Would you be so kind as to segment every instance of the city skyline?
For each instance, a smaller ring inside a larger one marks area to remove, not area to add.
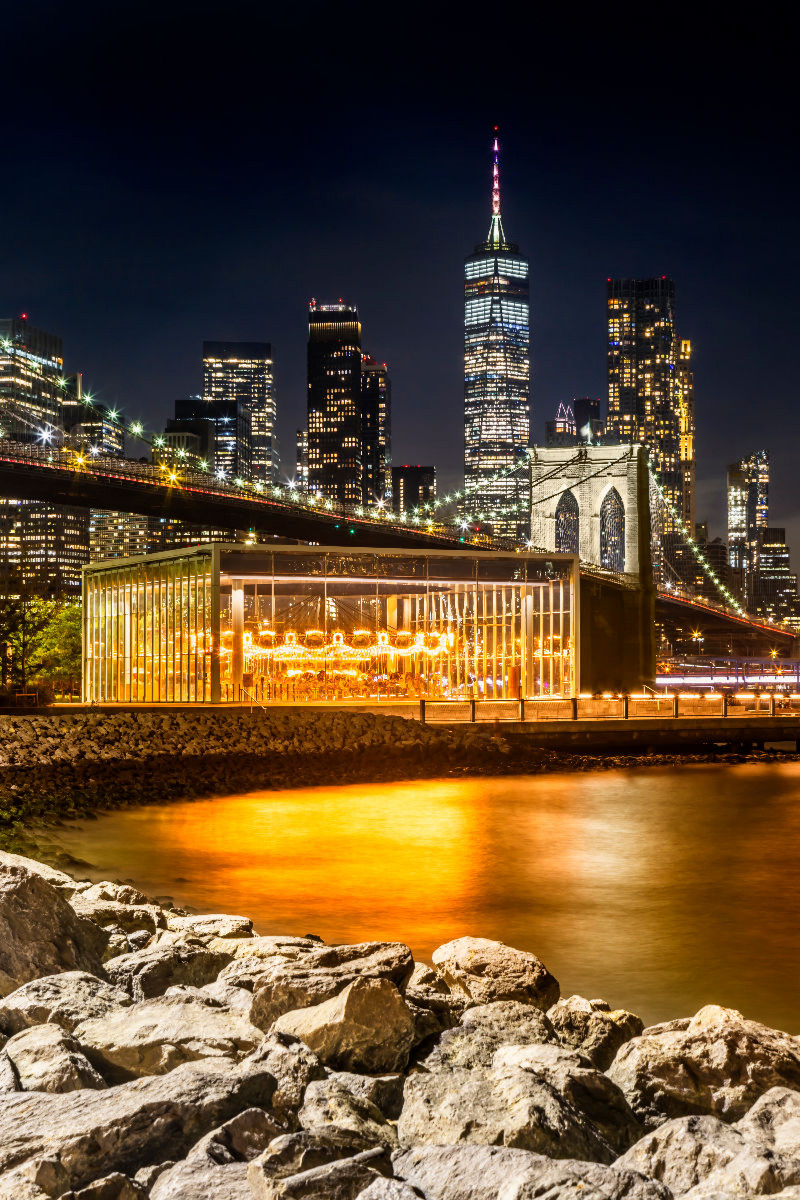
[[[265,80],[231,26],[214,33],[161,13],[157,40],[130,13],[116,13],[120,36],[114,56],[107,55],[108,26],[83,5],[65,21],[34,24],[32,14],[10,13],[6,31],[16,50],[1,85],[16,129],[4,152],[9,177],[24,181],[1,199],[3,227],[12,230],[0,269],[2,312],[28,311],[34,324],[62,335],[69,367],[84,370],[88,389],[152,426],[178,396],[201,390],[197,364],[203,337],[270,341],[274,348],[280,436],[286,462],[305,403],[305,306],[312,295],[347,296],[370,316],[370,351],[390,364],[394,388],[396,461],[436,461],[444,491],[461,473],[463,313],[459,283],[462,256],[484,224],[487,145],[495,123],[503,135],[508,227],[531,259],[534,378],[533,438],[542,441],[544,422],[574,396],[605,396],[605,278],[668,275],[678,287],[678,325],[692,337],[697,396],[697,516],[724,533],[724,474],[727,463],[770,441],[760,428],[765,411],[774,429],[774,505],[800,545],[800,510],[791,490],[790,443],[800,432],[791,346],[795,320],[793,166],[786,154],[789,111],[779,70],[757,88],[719,32],[681,37],[677,25],[648,40],[648,64],[625,99],[608,68],[636,51],[631,31],[595,22],[580,34],[553,17],[523,20],[522,30],[536,33],[536,70],[502,70],[489,90],[475,78],[453,87],[472,39],[436,15],[424,39],[405,26],[380,47],[384,88],[367,103],[356,95],[357,56],[331,14],[307,25],[285,12],[270,33],[282,46]],[[217,74],[213,98],[197,86],[194,69],[215,42]],[[665,112],[651,89],[664,70],[683,79]],[[565,89],[557,55],[544,46],[570,50],[570,84]],[[618,154],[618,123],[624,119],[626,155]],[[417,68],[418,84],[408,91],[408,64]],[[67,62],[82,63],[64,87]],[[143,63],[151,82],[141,89]]]

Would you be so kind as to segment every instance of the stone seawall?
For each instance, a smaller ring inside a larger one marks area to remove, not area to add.
[[[720,752],[655,754],[647,745],[630,754],[537,746],[533,731],[483,725],[431,726],[398,716],[350,711],[291,708],[259,709],[221,708],[153,709],[117,711],[40,712],[23,715],[0,714],[0,839],[11,848],[24,843],[15,837],[32,823],[77,816],[121,806],[264,789],[467,775],[530,774],[553,770],[566,771],[710,761],[734,762],[775,756]]]
[[[191,913],[153,900],[128,883],[87,883],[29,859],[0,851],[0,1200],[524,1200],[743,1200],[763,1196],[800,1200],[800,1039],[710,1003],[698,1013],[647,1028],[636,1014],[598,999],[560,995],[559,983],[536,955],[479,937],[461,936],[434,950],[431,967],[417,962],[403,943],[326,944],[312,935],[258,935],[247,916]]]

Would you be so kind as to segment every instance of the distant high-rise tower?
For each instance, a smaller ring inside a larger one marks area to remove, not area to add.
[[[728,541],[730,568],[741,573],[746,597],[748,601],[754,596],[762,542],[761,531],[769,526],[769,454],[767,450],[759,450],[744,459],[729,465],[727,472]]]
[[[250,412],[250,446],[230,446],[225,455],[225,467],[244,479],[251,478],[265,482],[278,482],[279,460],[276,433],[276,407],[273,373],[273,360],[271,344],[263,342],[234,342],[204,341],[203,346],[203,397],[206,402],[218,407],[220,415],[232,416],[235,404],[238,410],[244,405]]]
[[[529,265],[516,245],[506,240],[500,212],[499,149],[496,137],[493,146],[492,191],[492,213],[488,237],[465,260],[465,334],[464,387],[466,511],[471,515],[485,514],[498,532],[513,536],[525,536],[529,527],[528,500],[530,483],[524,470],[513,474],[509,471],[527,449],[530,439],[530,358]],[[515,506],[519,513],[505,514],[500,510]]]
[[[672,280],[664,277],[647,279],[608,279],[608,407],[607,430],[610,436],[624,443],[639,443],[645,446],[663,489],[676,512],[693,532],[694,415],[692,374],[689,369],[690,343],[677,340],[675,328],[675,286]],[[674,523],[668,516],[663,531],[672,533]]]
[[[7,590],[22,584],[46,595],[59,596],[80,595],[82,567],[89,559],[88,510],[45,502],[10,499],[0,500],[0,589]],[[0,321],[0,437],[41,446],[60,444],[63,439],[62,399],[65,387],[61,338],[30,326],[25,314],[19,317]]]
[[[363,499],[365,504],[371,504],[391,497],[392,478],[391,469],[391,384],[386,365],[365,354],[362,358],[361,376],[363,464]]]
[[[342,303],[321,305],[312,300],[309,306],[309,337],[307,350],[308,490],[343,504],[361,504],[363,499],[361,344],[361,325],[356,307]]]

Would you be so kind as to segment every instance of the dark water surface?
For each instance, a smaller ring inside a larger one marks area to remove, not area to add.
[[[319,933],[326,941],[403,940],[424,961],[438,944],[466,933],[496,939],[536,952],[561,981],[562,992],[604,997],[653,1021],[692,1013],[708,1001],[733,1006],[756,1019],[800,1034],[800,762],[759,765],[699,766],[597,773],[363,785],[247,794],[123,811],[58,830],[58,844],[94,865],[93,878],[129,878],[151,895],[168,895],[198,910],[248,914],[260,932]]]

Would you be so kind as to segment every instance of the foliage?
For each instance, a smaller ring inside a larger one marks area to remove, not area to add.
[[[34,676],[44,684],[50,681],[81,677],[81,606],[79,602],[63,602],[42,598],[19,586],[0,595],[0,647],[6,656],[2,682],[14,690],[26,690]]]

